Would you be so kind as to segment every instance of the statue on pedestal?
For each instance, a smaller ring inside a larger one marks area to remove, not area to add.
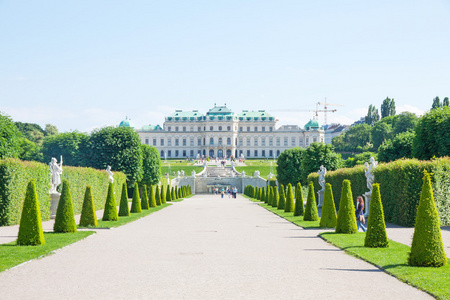
[[[56,158],[52,157],[50,164],[49,162],[50,175],[51,179],[50,180],[51,189],[49,190],[50,194],[60,194],[57,192],[57,188],[61,183],[61,175],[63,171],[62,169],[62,165],[63,161],[61,155],[60,159],[60,163],[58,165]]]
[[[191,176],[194,177],[195,177],[196,173],[196,172],[194,169],[191,173]]]
[[[242,177],[245,177],[245,171],[242,171],[241,174]]]
[[[319,171],[317,172],[319,175],[319,185],[320,185],[322,189],[320,190],[325,190],[325,175],[327,171],[325,167],[322,165],[321,164]]]
[[[365,174],[367,182],[367,187],[369,190],[371,194],[372,191],[374,179],[374,175],[373,172],[375,168],[376,168],[378,164],[372,156],[370,159],[370,164],[366,162],[365,161],[364,167],[365,165]]]
[[[111,170],[111,166],[108,165],[106,169],[106,171],[109,175],[109,180],[112,184],[114,182],[113,173]]]
[[[254,177],[256,177],[256,178],[260,176],[260,174],[259,170],[256,170],[254,173]]]

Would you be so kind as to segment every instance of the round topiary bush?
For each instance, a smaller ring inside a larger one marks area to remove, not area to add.
[[[79,225],[83,227],[87,227],[91,226],[94,227],[98,225],[98,221],[97,219],[95,207],[93,199],[92,190],[91,186],[87,186],[85,191],[84,200],[82,206],[82,208]]]
[[[132,201],[130,213],[141,213],[142,211],[141,202],[139,192],[139,188],[138,183],[135,183],[134,188]]]
[[[384,218],[384,213],[381,199],[380,190],[380,185],[377,183],[373,185],[372,194],[370,204],[369,215],[367,225],[367,230],[365,238],[365,247],[378,247],[382,248],[389,247],[389,243],[387,235],[385,223]]]
[[[352,234],[358,232],[357,223],[356,225],[355,207],[353,202],[353,198],[351,188],[351,184],[349,180],[344,180],[342,186],[341,197],[340,201],[338,214],[336,228],[336,233],[345,233]]]
[[[41,217],[38,198],[35,183],[32,179],[28,184],[24,201],[19,230],[18,234],[17,245],[25,245],[29,246],[40,245],[45,245],[45,239],[43,233]]]
[[[119,219],[117,211],[117,205],[115,199],[114,189],[112,183],[109,183],[107,198],[106,199],[104,211],[102,220],[105,221],[116,221]]]
[[[152,184],[149,188],[149,206],[151,207],[155,207],[157,206],[156,201],[154,189],[154,187]]]
[[[61,194],[56,213],[54,227],[54,232],[62,233],[71,232],[77,232],[77,228],[75,220],[71,194],[70,191],[70,186],[67,180],[63,180],[62,185],[62,189]]]
[[[327,183],[326,182],[325,188],[324,197],[321,216],[320,221],[320,227],[325,228],[334,228],[336,227],[337,219],[336,211],[333,194],[332,192],[332,188],[331,184]]]
[[[303,199],[302,188],[300,183],[299,181],[296,187],[295,194],[296,199],[295,202],[294,216],[303,216],[304,214],[304,206]]]
[[[417,210],[415,228],[412,242],[411,251],[409,255],[408,264],[414,266],[439,267],[447,264],[447,259],[443,244],[440,227],[439,217],[437,212],[432,188],[430,174],[424,170],[422,190]]]
[[[284,210],[285,208],[286,203],[286,199],[284,186],[282,183],[280,186],[280,192],[278,204],[277,208],[280,209]]]
[[[319,220],[318,212],[316,203],[315,196],[314,186],[312,182],[310,182],[309,187],[307,201],[304,214],[304,221],[315,221]]]
[[[147,210],[149,209],[149,198],[147,192],[147,185],[143,185],[142,192],[141,204],[141,208]]]
[[[159,206],[163,203],[161,203],[161,199],[160,190],[159,188],[156,184],[155,189],[155,197],[156,205]]]
[[[289,183],[287,187],[286,199],[285,208],[284,212],[293,212],[294,210],[294,197],[292,189],[292,185]]]
[[[124,182],[122,186],[121,198],[120,200],[119,211],[118,215],[121,216],[129,216],[130,214],[128,200],[127,184]]]

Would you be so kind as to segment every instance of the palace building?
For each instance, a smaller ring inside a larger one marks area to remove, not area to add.
[[[215,158],[234,157],[257,158],[271,158],[278,157],[284,150],[295,147],[306,147],[315,142],[324,143],[325,132],[316,120],[309,121],[303,129],[296,125],[288,125],[276,126],[276,118],[263,110],[253,111],[244,110],[237,115],[227,107],[216,105],[204,115],[196,110],[190,111],[177,110],[165,118],[164,127],[148,125],[136,130],[140,137],[142,143],[154,146],[158,149],[161,158],[191,158],[206,157]],[[129,119],[120,122],[120,126],[132,127]]]

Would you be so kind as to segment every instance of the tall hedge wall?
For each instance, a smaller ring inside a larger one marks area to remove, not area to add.
[[[36,180],[36,188],[39,200],[42,220],[48,220],[50,217],[50,173],[48,165],[42,163],[26,161],[22,161],[17,159],[4,159],[0,161],[0,226],[19,224],[27,183],[31,179]],[[70,184],[73,203],[75,214],[81,213],[85,190],[87,185],[91,185],[96,209],[103,208],[106,198],[109,180],[106,171],[89,168],[63,166],[62,180],[68,180]],[[126,178],[125,174],[118,172],[114,172],[114,188],[116,196],[121,194],[121,187]]]
[[[374,170],[375,183],[380,183],[380,189],[385,215],[386,222],[393,223],[404,226],[414,226],[417,207],[420,197],[422,184],[423,170],[433,173],[433,191],[436,196],[435,200],[439,215],[441,225],[450,225],[450,158],[446,157],[428,161],[420,161],[416,159],[403,159],[385,164],[381,164]],[[327,173],[325,178],[327,183],[330,183],[333,187],[333,194],[335,201],[340,199],[341,186],[344,179],[349,179],[352,184],[352,191],[354,196],[362,195],[368,191],[363,165],[348,169],[341,169]],[[308,176],[308,180],[313,181],[314,185],[318,187],[318,174],[312,173]],[[338,202],[336,206],[338,210]]]

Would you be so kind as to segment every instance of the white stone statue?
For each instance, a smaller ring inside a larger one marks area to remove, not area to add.
[[[365,161],[364,167],[365,165],[365,174],[367,181],[367,187],[369,190],[371,194],[372,191],[374,179],[374,175],[373,172],[375,168],[376,168],[378,164],[372,156],[370,159],[370,164],[366,162]]]
[[[322,165],[321,164],[319,171],[317,172],[319,175],[319,185],[323,188],[320,190],[325,190],[325,175],[327,171],[325,167]]]
[[[254,173],[254,177],[256,177],[256,178],[260,176],[260,174],[259,170],[256,170]]]
[[[245,177],[245,171],[242,171],[241,174],[242,177]]]
[[[181,176],[184,177],[185,175],[185,173],[183,169],[181,172]]]
[[[191,176],[194,177],[195,177],[196,173],[196,172],[194,169],[191,173]]]
[[[106,169],[107,174],[108,172],[109,177],[109,181],[112,183],[114,182],[113,173],[111,170],[111,166],[108,165]]]
[[[49,192],[51,193],[49,194],[58,194],[57,189],[57,188],[61,183],[61,175],[63,171],[62,168],[63,161],[61,155],[59,166],[56,159],[57,158],[52,157],[50,164],[49,162],[50,174],[51,178],[50,180],[51,188]]]
[[[179,179],[180,175],[180,171],[177,171],[177,176]]]

